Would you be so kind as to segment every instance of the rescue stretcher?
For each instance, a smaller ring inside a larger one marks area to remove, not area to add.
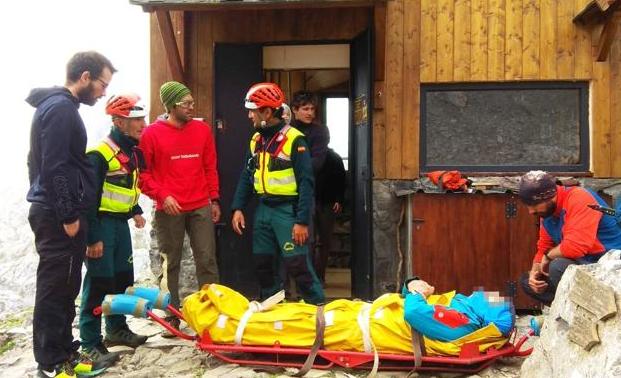
[[[319,319],[324,319],[324,314],[316,315],[317,329],[321,329],[314,337],[312,346],[305,347],[284,345],[279,341],[262,345],[253,345],[242,341],[242,336],[236,335],[236,342],[216,342],[224,336],[217,333],[225,328],[220,324],[217,330],[205,328],[197,330],[196,319],[190,319],[178,310],[170,305],[168,294],[161,294],[157,289],[135,288],[128,288],[125,295],[107,296],[98,313],[111,314],[126,314],[152,319],[177,337],[194,342],[198,349],[204,351],[225,362],[258,367],[291,367],[300,369],[296,376],[303,376],[310,368],[327,370],[336,367],[356,369],[379,370],[398,370],[424,372],[445,372],[474,374],[492,365],[497,359],[505,357],[526,357],[532,352],[532,348],[523,349],[526,342],[534,332],[518,337],[515,328],[509,338],[501,343],[493,342],[482,348],[485,341],[464,342],[455,350],[451,350],[452,355],[440,355],[434,351],[434,345],[423,347],[424,352],[418,356],[413,353],[395,353],[394,350],[403,349],[403,346],[375,348],[371,351],[330,350],[323,345],[325,325],[319,326]],[[191,335],[172,327],[162,318],[153,312],[153,308],[165,310],[191,325],[198,331],[196,335]],[[184,313],[193,317],[191,298],[188,303],[189,296],[184,303]],[[255,309],[245,311],[246,318],[262,310]],[[225,287],[216,284],[214,288],[226,289],[241,295]],[[256,306],[257,302],[249,302],[248,307]],[[236,328],[239,334],[239,324],[235,323]],[[196,300],[201,292],[194,294]],[[222,316],[216,322],[221,323]]]

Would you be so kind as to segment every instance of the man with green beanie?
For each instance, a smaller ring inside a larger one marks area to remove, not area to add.
[[[134,279],[131,236],[127,220],[133,219],[136,228],[144,228],[145,222],[141,208],[138,204],[140,192],[137,186],[138,175],[142,164],[141,154],[136,148],[145,125],[146,110],[135,93],[112,96],[106,104],[106,113],[112,117],[113,126],[109,135],[87,153],[95,177],[98,190],[98,203],[88,213],[88,225],[86,261],[87,272],[83,284],[79,323],[82,351],[95,361],[118,359],[118,354],[109,352],[102,342],[101,317],[93,315],[93,310],[103,302],[105,295],[124,293],[126,288],[134,284]],[[148,337],[134,334],[129,328],[124,315],[105,315],[106,333],[105,342],[108,346],[123,345],[135,348],[145,343]]]
[[[160,89],[160,98],[166,110],[165,117],[158,119],[145,130],[140,142],[140,148],[144,155],[146,167],[140,174],[140,189],[156,203],[155,226],[160,253],[164,259],[166,280],[171,297],[171,304],[176,307],[180,306],[179,289],[179,275],[184,237],[187,231],[196,266],[196,274],[199,288],[208,283],[217,283],[219,279],[216,257],[214,223],[219,221],[221,213],[219,202],[219,184],[215,145],[210,125],[197,119],[193,119],[194,100],[190,91],[184,84],[174,81],[163,83]],[[179,320],[175,317],[166,318],[173,327],[179,328]]]

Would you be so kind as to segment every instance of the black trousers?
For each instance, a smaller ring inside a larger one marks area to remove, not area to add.
[[[35,244],[39,259],[36,282],[36,293],[33,320],[33,346],[35,359],[41,368],[49,369],[55,365],[68,360],[72,354],[79,348],[79,341],[74,342],[72,331],[72,324],[76,314],[75,307],[75,299],[79,293],[81,281],[81,271],[86,249],[86,218],[80,217],[80,229],[77,235],[71,239],[65,232],[62,223],[57,220],[54,212],[38,204],[31,204],[28,218],[32,230],[35,236]]]
[[[520,284],[523,290],[527,295],[536,300],[541,302],[549,307],[554,299],[554,297],[559,283],[565,271],[570,265],[577,264],[585,264],[590,262],[581,259],[575,260],[564,258],[557,258],[550,262],[549,269],[549,276],[544,280],[548,283],[548,287],[541,293],[537,293],[532,290],[528,284],[529,278],[529,272],[523,273],[520,279]]]

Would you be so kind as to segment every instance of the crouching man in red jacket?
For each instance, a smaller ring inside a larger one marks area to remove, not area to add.
[[[594,192],[580,187],[568,187],[557,185],[556,180],[552,175],[542,171],[530,171],[521,178],[519,189],[519,196],[528,209],[529,213],[538,217],[540,221],[540,228],[536,251],[531,270],[520,278],[521,287],[527,295],[549,306],[554,299],[557,287],[567,267],[573,264],[588,264],[597,262],[601,256],[611,249],[621,249],[621,229],[614,217],[591,208],[597,205],[607,207],[606,202]]]

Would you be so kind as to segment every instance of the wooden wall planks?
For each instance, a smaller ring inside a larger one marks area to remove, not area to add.
[[[404,56],[404,5],[403,1],[392,1],[387,3],[386,49],[385,104],[385,125],[386,135],[385,139],[386,167],[386,177],[401,177],[403,123],[402,102],[403,98],[404,78],[403,60]]]
[[[571,19],[587,4],[587,0],[421,0],[421,83],[457,82],[479,82],[553,80],[569,81],[584,80],[591,82],[590,126],[591,130],[591,170],[596,177],[621,177],[621,131],[614,127],[621,122],[621,79],[617,72],[621,67],[621,57],[615,49],[606,62],[594,63],[593,44],[597,42],[601,28],[588,28],[574,24]],[[621,37],[617,36],[614,48],[618,49]],[[405,175],[401,177],[386,177],[407,179],[413,177]],[[411,84],[405,81],[406,88]],[[417,150],[419,146],[410,146]]]
[[[182,11],[172,15],[173,26],[186,35],[186,43],[181,47],[187,81],[196,94],[197,108],[209,121],[213,116],[213,45],[218,42],[247,43],[331,40],[349,40],[369,26],[374,25],[377,31],[375,42],[376,80],[382,82],[384,107],[375,109],[373,152],[374,179],[412,179],[419,176],[420,83],[521,81],[536,80],[585,80],[591,82],[591,169],[596,177],[621,176],[621,129],[621,79],[618,72],[621,68],[620,37],[616,38],[607,62],[594,63],[593,44],[597,42],[602,27],[588,28],[574,24],[571,19],[587,4],[589,0],[389,0],[372,8],[345,8],[292,10],[208,12],[186,12],[184,29]],[[163,110],[159,102],[159,85],[170,78],[156,21],[152,18],[151,59],[152,75],[151,106],[153,118]]]

